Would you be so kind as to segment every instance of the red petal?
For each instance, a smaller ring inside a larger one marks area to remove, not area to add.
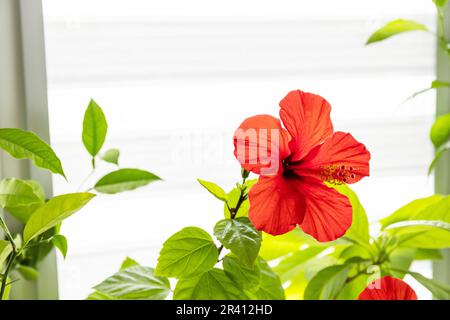
[[[234,144],[235,148],[234,153],[236,157],[244,169],[259,174],[274,174],[282,169],[282,165],[281,160],[289,155],[289,150],[288,145],[289,139],[289,135],[287,131],[281,127],[281,123],[278,119],[268,115],[258,115],[245,120],[236,131],[234,135]]]
[[[297,174],[303,176],[305,175],[314,176],[322,180],[332,182],[338,182],[353,183],[358,181],[365,176],[369,176],[369,166],[370,154],[364,145],[355,140],[350,133],[336,132],[333,136],[322,144],[312,149],[299,165],[291,167]]]
[[[293,179],[287,179],[280,174],[275,176],[260,176],[258,182],[250,189],[249,196],[250,206],[249,213],[249,217],[257,230],[261,230],[272,235],[278,235],[286,233],[293,229],[302,222],[304,213],[304,199],[300,190],[302,186],[300,180]]]
[[[297,90],[290,92],[280,103],[280,117],[284,125],[292,137],[289,146],[292,152],[291,161],[296,161],[300,160],[315,146],[319,144],[332,135],[333,131],[333,127],[330,117],[331,106],[325,99],[318,95]]]
[[[322,181],[315,178],[303,178],[302,185],[302,191],[305,197],[305,212],[303,221],[300,226],[303,231],[309,234],[319,241],[324,242],[331,241],[343,236],[352,223],[352,208],[348,198],[335,190],[325,185]]]
[[[408,284],[401,280],[390,276],[384,276],[367,287],[359,296],[358,300],[417,300],[417,296],[415,292]]]

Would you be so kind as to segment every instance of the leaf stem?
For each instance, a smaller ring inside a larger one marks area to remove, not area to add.
[[[92,177],[95,172],[95,168],[94,166],[88,176],[85,177],[77,189],[78,193],[79,192],[88,180]]]
[[[3,300],[3,298],[7,285],[8,285],[7,282],[9,272],[10,272],[17,255],[16,251],[12,251],[12,252],[8,260],[6,268],[2,279],[0,291],[0,300]]]

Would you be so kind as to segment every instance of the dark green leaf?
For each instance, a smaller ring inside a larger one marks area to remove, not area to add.
[[[152,182],[157,181],[162,179],[150,172],[138,169],[119,169],[108,174],[103,177],[98,181],[94,187],[96,191],[103,193],[109,194],[113,194],[125,191],[129,191],[147,185]]]
[[[0,181],[0,206],[6,209],[10,214],[25,224],[35,210],[44,204],[45,198],[42,188],[35,182],[22,180],[15,178],[8,178]]]
[[[140,266],[133,266],[118,272],[98,285],[94,287],[94,289],[109,296],[117,299],[146,300],[164,300],[170,292],[170,284],[167,278],[154,275],[154,269],[152,268]]]
[[[236,282],[241,288],[249,290],[253,289],[259,285],[260,281],[260,272],[259,268],[256,263],[250,267],[242,263],[239,258],[233,255],[226,255],[223,260],[223,266],[224,270],[230,278]]]
[[[100,108],[92,98],[85,112],[83,126],[82,139],[85,147],[92,157],[94,157],[98,154],[102,147],[105,140],[108,126],[105,116],[101,108]]]
[[[260,285],[257,291],[255,292],[257,299],[262,300],[285,300],[285,295],[284,290],[281,284],[280,278],[278,276],[270,267],[264,259],[259,257],[256,261],[256,265],[260,270],[261,274],[260,279]]]
[[[129,257],[125,257],[127,258],[122,262],[120,269],[120,271],[124,270],[131,267],[139,265],[139,263],[133,259]]]
[[[30,159],[37,167],[50,170],[51,172],[65,176],[60,160],[49,145],[32,132],[13,128],[0,128],[0,147],[16,159]]]
[[[55,226],[85,206],[95,195],[90,193],[74,193],[72,194],[68,194],[57,196],[51,199],[46,203],[35,211],[29,219],[24,229],[23,235],[25,244],[26,243]]]
[[[109,149],[101,156],[101,158],[102,160],[106,162],[114,164],[118,166],[119,164],[119,159],[120,153],[119,149],[113,148]]]
[[[174,300],[234,300],[247,299],[247,297],[241,288],[239,288],[236,283],[229,278],[224,271],[216,268],[214,268],[198,276],[191,278],[179,280],[174,291]]]
[[[155,271],[157,275],[179,278],[191,277],[200,274],[209,270],[217,263],[218,255],[218,251],[210,235],[205,231],[196,227],[187,227],[173,235],[165,242],[159,256],[158,263]]]
[[[304,296],[306,300],[331,300],[336,299],[339,293],[343,287],[347,278],[348,274],[352,267],[348,265],[335,265],[326,268],[317,273],[310,281],[306,287]]]
[[[430,131],[430,138],[436,149],[442,146],[449,141],[450,135],[450,113],[439,116],[437,119],[436,119]]]
[[[64,258],[66,258],[68,247],[67,240],[65,236],[58,234],[52,238],[52,242],[55,246],[60,251]]]
[[[250,220],[246,217],[241,217],[233,220],[227,219],[222,220],[217,223],[214,228],[214,233],[217,238],[223,245],[237,256],[242,262],[248,266],[252,266],[255,260],[258,255],[262,240],[261,233],[254,228]]]
[[[199,179],[196,180],[207,190],[218,199],[222,201],[226,201],[227,200],[227,196],[225,192],[221,187],[216,184],[215,183]]]
[[[401,33],[413,31],[428,31],[427,27],[424,25],[414,21],[401,19],[397,19],[389,22],[379,29],[372,34],[367,41],[365,45],[384,40],[390,37]]]

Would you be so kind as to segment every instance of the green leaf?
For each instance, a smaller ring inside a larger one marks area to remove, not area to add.
[[[67,240],[65,236],[58,234],[52,238],[52,242],[55,246],[60,251],[64,258],[66,258],[68,247]]]
[[[6,260],[11,252],[12,252],[12,248],[10,242],[6,240],[0,240],[0,271],[4,261],[6,261]]]
[[[432,196],[415,200],[402,207],[389,216],[381,220],[380,221],[383,229],[392,224],[398,222],[408,220],[416,220],[415,217],[418,216],[423,216],[422,211],[426,216],[427,212],[432,212],[432,206],[438,203],[444,199],[444,197],[440,195],[434,195]]]
[[[415,260],[439,260],[443,258],[441,251],[442,250],[437,249],[433,249],[417,248],[416,251]]]
[[[225,218],[229,219],[231,216],[230,211],[229,213],[228,207],[232,208],[236,208],[238,201],[240,197],[241,191],[239,188],[233,188],[227,195],[226,202],[224,205],[224,214]],[[247,217],[248,215],[249,206],[249,202],[250,201],[246,200],[241,203],[241,204],[237,213],[235,217],[237,218],[240,217]]]
[[[317,273],[310,281],[306,287],[304,296],[306,300],[331,300],[335,299],[344,285],[351,267],[350,265],[335,265],[326,268]]]
[[[285,300],[285,295],[284,290],[281,284],[280,278],[278,276],[270,267],[264,259],[259,257],[256,261],[256,265],[260,270],[261,274],[260,279],[260,284],[258,289],[255,293],[258,300]]]
[[[346,283],[343,287],[341,291],[339,293],[337,297],[337,300],[357,300],[361,292],[366,288],[368,283],[369,275],[363,274],[361,274],[351,281]]]
[[[26,224],[23,232],[24,242],[27,243],[31,240],[53,227],[79,210],[87,204],[95,195],[90,193],[74,193],[72,194],[66,194],[54,197],[45,204],[35,211]]]
[[[226,201],[227,199],[227,195],[223,189],[215,183],[199,179],[196,180],[207,190],[218,199],[222,201]]]
[[[27,181],[14,178],[8,178],[0,181],[0,206],[8,211],[13,216],[21,221],[21,222],[26,223],[33,212],[44,204],[45,198],[42,193],[42,189],[39,189],[40,186],[35,182]]]
[[[229,219],[223,219],[216,224],[214,228],[214,234],[221,243],[238,257],[242,262],[248,266],[252,266],[255,260],[258,255],[262,240],[261,233],[256,230],[249,219],[246,217],[241,217],[233,220]]]
[[[105,116],[102,110],[92,98],[85,112],[83,123],[82,140],[87,151],[94,157],[98,154],[102,147],[105,140],[108,126]]]
[[[93,288],[96,290],[117,299],[146,300],[164,300],[170,292],[170,285],[169,280],[165,277],[155,276],[153,268],[140,266],[133,266],[118,272]]]
[[[263,240],[259,255],[266,260],[270,261],[284,256],[289,253],[299,250],[301,246],[306,245],[315,245],[316,241],[311,238],[301,231],[301,230],[297,228],[282,235],[277,236],[273,236],[267,233],[263,233]]]
[[[89,295],[86,299],[87,300],[115,300],[117,299],[104,293],[97,291],[95,291]]]
[[[436,7],[440,8],[438,9],[443,9],[445,6],[447,2],[447,0],[433,0],[434,4],[435,2]]]
[[[439,283],[431,279],[429,279],[420,274],[416,272],[407,272],[432,293],[435,298],[442,300],[450,300],[450,286],[444,285],[446,284]]]
[[[101,178],[94,186],[95,190],[101,193],[113,194],[125,191],[129,191],[149,184],[150,183],[161,179],[157,176],[150,172],[138,169],[119,169],[108,174]]]
[[[416,253],[416,248],[397,248],[389,255],[389,267],[407,271],[410,267],[415,257]],[[393,272],[392,275],[397,278],[402,279],[406,273],[399,272]]]
[[[122,263],[119,271],[121,271],[131,267],[139,265],[139,263],[133,259],[129,257],[126,257],[126,258]]]
[[[430,131],[430,138],[436,149],[442,146],[449,141],[450,135],[450,113],[448,113],[438,117],[435,121]]]
[[[173,235],[165,242],[159,256],[158,263],[155,271],[157,275],[179,278],[191,277],[202,273],[212,269],[217,262],[218,256],[218,251],[210,235],[205,231],[196,227],[187,227]]]
[[[367,41],[366,45],[376,42],[384,40],[390,37],[401,33],[413,31],[428,31],[427,27],[424,25],[414,21],[401,19],[397,19],[389,22],[379,29],[372,34]]]
[[[348,197],[352,206],[352,225],[347,231],[344,236],[349,238],[359,243],[369,244],[370,239],[368,218],[364,208],[362,206],[355,192],[351,188],[344,184],[340,185],[332,185],[332,187],[342,194]]]
[[[450,151],[450,147],[444,147],[446,146],[439,148],[436,152],[434,157],[430,165],[429,166],[428,170],[428,174],[429,176],[432,172],[438,161],[442,155],[449,151]]]
[[[0,128],[0,147],[7,152],[13,157],[19,159],[28,159],[32,160],[35,166],[43,169],[47,169],[56,174],[61,174],[65,179],[65,175],[60,160],[49,145],[32,132],[14,128]]]
[[[438,89],[444,87],[450,87],[450,83],[437,80],[433,80],[430,86],[430,87],[424,89],[416,92],[406,99],[405,102],[414,98],[417,96],[429,91],[433,89]]]
[[[106,162],[114,164],[118,166],[119,164],[119,162],[120,150],[115,148],[110,148],[112,149],[108,149],[101,157],[102,160]]]
[[[247,297],[241,288],[240,288],[228,277],[224,271],[216,268],[214,268],[198,276],[191,278],[179,280],[174,291],[174,300],[234,300],[247,299]]]
[[[28,266],[23,265],[19,265],[17,269],[19,273],[23,276],[24,279],[31,281],[35,280],[39,277],[39,273],[35,268]]]
[[[242,263],[240,259],[233,255],[226,255],[223,260],[223,268],[227,275],[242,288],[248,290],[253,289],[259,285],[260,281],[260,271],[257,263],[250,267]]]

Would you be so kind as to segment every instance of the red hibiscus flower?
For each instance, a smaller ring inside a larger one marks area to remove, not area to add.
[[[253,186],[249,193],[250,208],[248,216],[257,229],[273,235],[280,235],[288,232],[299,225],[302,230],[322,242],[334,240],[342,236],[352,223],[352,209],[347,197],[327,186],[325,182],[335,184],[354,183],[369,175],[369,166],[370,154],[363,144],[359,143],[348,133],[334,132],[330,116],[331,105],[320,96],[297,90],[289,93],[280,103],[280,117],[285,129],[281,125],[280,120],[269,115],[259,115],[246,119],[234,134],[235,155],[243,168],[260,175],[258,182]]]
[[[390,276],[384,276],[375,282],[374,284],[370,285],[359,295],[358,300],[417,300],[417,296],[415,292],[408,284],[401,280]]]

